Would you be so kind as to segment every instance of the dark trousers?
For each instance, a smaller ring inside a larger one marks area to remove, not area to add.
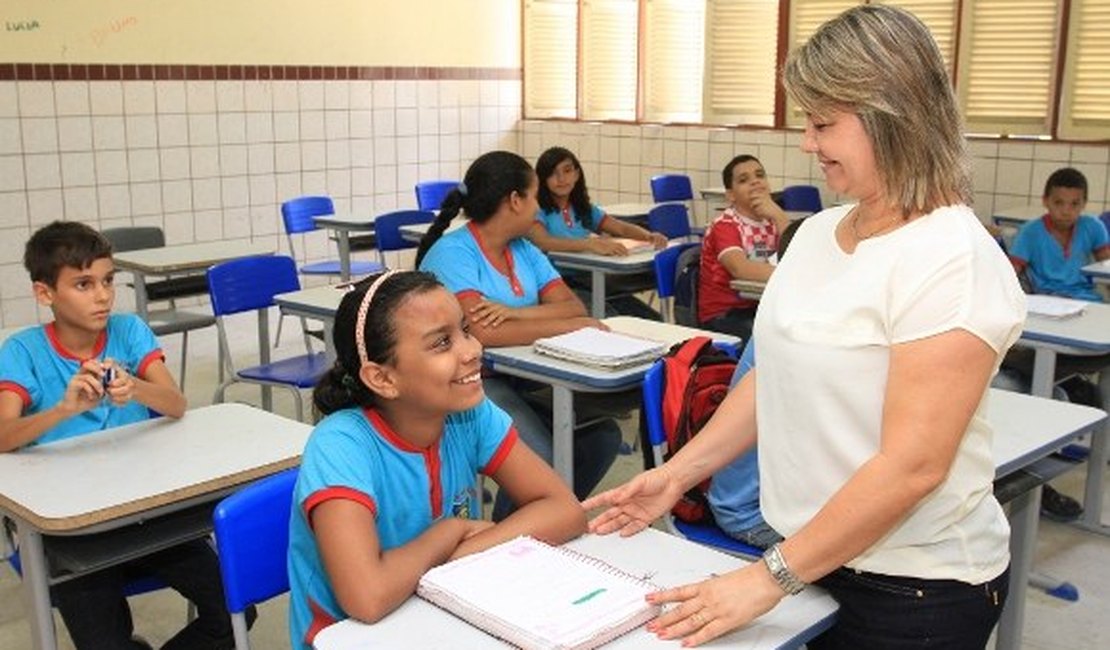
[[[700,327],[708,330],[732,335],[741,339],[741,343],[745,344],[751,339],[756,311],[756,306],[745,308],[733,308],[723,314],[709,320],[700,323]]]
[[[130,609],[124,596],[125,585],[134,578],[144,575],[157,577],[196,605],[198,617],[166,646],[182,650],[192,648],[209,650],[227,646],[232,633],[224,597],[217,558],[208,544],[202,540],[195,540],[164,551],[55,585],[52,589],[52,597],[78,650],[132,650],[146,646],[132,641],[133,625]]]
[[[869,649],[907,650],[912,649],[978,650],[983,648],[999,618],[1008,593],[1009,569],[990,582],[974,585],[952,580],[931,580],[875,574],[840,568],[816,583],[826,589],[839,604],[836,623],[831,629],[806,645],[812,650]]]

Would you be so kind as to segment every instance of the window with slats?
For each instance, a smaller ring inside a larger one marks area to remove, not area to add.
[[[962,23],[960,72],[957,85],[968,128],[970,132],[1026,136],[1049,135],[1055,69],[1059,15],[1059,0],[977,0],[964,3]]]
[[[791,2],[789,43],[791,51],[805,43],[821,25],[846,10],[861,3],[856,1],[846,0],[794,0]],[[786,126],[803,127],[805,117],[801,110],[791,102],[786,113]]]
[[[524,0],[523,68],[524,116],[530,118],[576,118],[577,76],[577,28],[578,0]]]
[[[701,122],[702,108],[704,67],[705,3],[691,0],[645,0],[644,41],[644,119],[648,121],[669,122]]]
[[[581,100],[580,115],[582,119],[599,120],[636,120],[638,53],[638,0],[583,0],[581,28],[582,32]]]
[[[774,120],[778,34],[778,0],[708,0],[706,21],[705,110],[704,121],[717,124],[743,124],[773,126]]]
[[[951,78],[953,70],[954,38],[958,4],[956,0],[877,0],[881,3],[899,7],[907,10],[914,14],[929,30],[937,43]]]
[[[1064,138],[1096,140],[1110,139],[1110,0],[1072,0],[1069,21],[1068,57],[1065,70],[1059,135]]]

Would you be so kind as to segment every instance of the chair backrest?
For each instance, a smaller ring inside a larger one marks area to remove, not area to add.
[[[648,228],[652,231],[661,233],[669,239],[683,238],[691,235],[691,227],[688,209],[686,205],[681,203],[666,203],[652,207],[648,215]]]
[[[682,251],[677,258],[674,271],[673,308],[675,323],[695,327],[699,325],[698,312],[698,289],[700,278],[700,259],[702,247],[699,243]]]
[[[114,251],[121,252],[151,248],[165,247],[165,239],[163,230],[156,226],[134,226],[104,229],[100,232],[112,245]]]
[[[791,211],[801,211],[813,213],[821,211],[822,203],[818,188],[811,185],[794,185],[782,188],[782,195],[781,204],[784,210]]]
[[[656,253],[653,262],[656,281],[656,293],[661,298],[671,298],[674,294],[676,269],[679,256],[685,251],[701,244],[693,243],[686,243],[666,248]]]
[[[281,208],[285,232],[289,235],[316,230],[317,226],[314,220],[314,216],[331,215],[335,213],[333,201],[329,196],[303,196],[283,202]]]
[[[653,199],[655,203],[693,200],[693,190],[689,176],[681,174],[665,174],[652,177],[650,183]]]
[[[392,251],[418,247],[418,243],[411,242],[403,238],[400,230],[401,226],[424,223],[432,223],[435,218],[435,214],[429,210],[408,210],[388,213],[377,216],[374,220],[374,229],[377,246],[380,252]]]
[[[285,256],[257,256],[237,259],[212,266],[207,272],[210,299],[214,315],[220,317],[227,315],[265,308],[274,305],[273,297],[278,294],[299,290],[300,286],[295,263],[292,258]]]
[[[1110,232],[1110,211],[1106,211],[1101,214],[1099,218],[1107,229]]]
[[[290,590],[286,564],[289,544],[289,524],[294,488],[300,468],[291,468],[248,485],[222,500],[215,509],[213,515],[215,539],[228,610],[232,613],[242,612],[250,605],[262,602]]]
[[[419,210],[438,210],[447,194],[453,189],[458,186],[458,181],[442,180],[435,181],[426,181],[415,183],[414,190]]]

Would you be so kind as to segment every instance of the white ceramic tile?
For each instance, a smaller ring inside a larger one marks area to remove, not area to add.
[[[479,102],[481,106],[498,106],[500,103],[500,95],[499,82],[496,80],[479,80]]]
[[[350,112],[346,110],[329,110],[324,113],[325,127],[325,138],[329,140],[344,140],[350,137]]]
[[[442,135],[438,136],[438,156],[440,161],[455,162],[460,160],[460,136],[456,134],[450,134],[448,135]],[[534,159],[534,156],[530,156],[529,159]]]
[[[97,184],[123,183],[128,181],[127,158],[125,151],[115,150],[101,151],[96,153],[96,174]]]
[[[251,227],[250,210],[246,207],[236,207],[223,209],[223,226],[222,239],[237,239],[250,237],[251,233]]]
[[[0,155],[17,154],[22,153],[22,135],[20,127],[20,120],[17,118],[0,118]]]
[[[216,177],[220,176],[218,147],[212,146],[206,146],[202,147],[192,147],[190,153],[191,176],[194,178],[203,178]]]
[[[394,165],[379,165],[374,166],[374,175],[375,185],[374,190],[375,194],[390,193],[397,191],[398,187],[397,180],[397,167]]]
[[[214,145],[218,143],[218,135],[217,116],[213,113],[190,113],[188,119],[189,142],[193,145]]]
[[[374,109],[385,108],[394,108],[396,105],[396,82],[391,80],[376,80],[372,82],[372,106]]]
[[[788,146],[784,151],[783,166],[783,171],[784,175],[796,178],[804,179],[808,182],[811,178],[809,171],[813,156],[798,149],[792,146]]]
[[[295,172],[301,170],[300,153],[300,143],[292,142],[290,143],[277,143],[275,146],[275,160],[274,164],[276,172]]]
[[[188,103],[184,80],[159,80],[154,83],[156,107],[157,113],[185,113],[188,109]]]
[[[711,167],[723,168],[725,164],[735,156],[735,148],[730,136],[729,141],[714,141],[712,138],[713,134],[711,132],[711,139],[709,144],[708,165]]]
[[[395,82],[394,97],[394,106],[408,108],[417,106],[417,96],[416,81],[410,80],[400,80]],[[375,102],[376,107],[378,102]]]
[[[275,145],[271,143],[259,143],[248,145],[248,171],[253,174],[270,174],[274,172],[275,158]]]
[[[132,183],[130,187],[132,205],[131,212],[134,216],[157,215],[161,214],[163,210],[162,203],[161,182],[145,182],[143,183]]]
[[[157,119],[157,138],[159,147],[178,147],[187,145],[189,140],[189,128],[187,115],[181,114],[158,114]]]
[[[402,164],[415,163],[419,161],[418,137],[412,136],[410,137],[400,137],[396,139],[396,160],[398,164]]]
[[[786,147],[783,145],[760,145],[757,156],[770,176],[782,178],[785,167]],[[723,163],[719,168],[723,168]]]
[[[479,127],[480,133],[494,133],[500,130],[500,113],[497,106],[483,106],[479,108]]]
[[[414,136],[418,134],[418,116],[416,108],[398,108],[395,112],[395,131],[397,136]]]
[[[0,117],[9,118],[19,117],[19,107],[17,87],[18,83],[8,82],[4,82],[0,84]]]
[[[619,190],[622,192],[639,193],[648,182],[647,178],[641,174],[641,168],[638,166],[621,166],[619,174]]]
[[[185,82],[187,109],[190,114],[203,113],[215,113],[217,109],[215,81],[210,80],[191,80]]]
[[[192,184],[193,204],[195,209],[199,210],[214,209],[221,207],[221,182],[219,178],[206,178],[202,179],[193,179]]]
[[[368,138],[373,137],[373,128],[372,111],[368,109],[356,109],[349,112],[349,126],[348,137],[353,138]]]
[[[32,228],[36,228],[56,220],[64,219],[64,210],[61,189],[46,189],[44,190],[32,190],[27,193],[29,222]]]
[[[372,122],[373,134],[375,138],[388,137],[392,137],[396,135],[396,121],[395,117],[396,113],[395,109],[391,108],[384,109],[376,108],[372,112]]]
[[[522,149],[521,154],[527,159],[531,160],[535,159],[542,153],[544,140],[539,133],[524,133],[522,136]]]
[[[157,119],[154,114],[148,115],[126,115],[125,120],[126,140],[129,148],[154,148],[158,146],[158,130]]]
[[[192,188],[191,181],[187,180],[175,180],[161,182],[161,189],[164,211],[171,212],[191,211],[193,206],[192,203]]]
[[[128,184],[100,184],[98,188],[99,219],[110,219],[131,216],[130,191]]]
[[[300,122],[299,113],[295,112],[276,112],[273,114],[274,132],[274,140],[277,142],[297,142],[300,138]]]
[[[252,113],[248,112],[246,115],[246,141],[249,143],[265,143],[274,141],[274,130],[273,113],[267,112],[262,112]]]
[[[6,192],[0,192],[0,229],[4,229],[19,226],[26,226],[28,222],[27,207],[27,196],[26,192],[20,191],[8,191]]]
[[[358,138],[350,140],[350,162],[352,167],[371,167],[373,164],[373,141],[368,138],[363,139]]]
[[[351,191],[351,174],[349,168],[345,169],[329,169],[326,176],[327,190],[328,195],[336,197],[345,197],[350,195]],[[342,213],[349,213],[349,207],[341,212],[337,205],[336,211]]]
[[[321,110],[309,110],[300,112],[300,138],[302,141],[313,140],[323,140],[325,136],[324,125],[324,112]]]
[[[251,231],[252,237],[257,238],[263,235],[276,235],[279,231],[279,213],[277,205],[266,205],[264,206],[252,205],[250,209]]]
[[[440,103],[439,94],[439,82],[435,80],[421,80],[416,81],[417,99],[417,105],[423,107],[432,107],[436,106]]]
[[[1093,212],[1102,212],[1101,206],[1106,202],[1105,188],[1107,184],[1108,177],[1106,165],[1102,165],[1086,163],[1078,163],[1074,167],[1086,176],[1088,183],[1088,211]],[[1041,189],[1043,191],[1043,185]]]
[[[460,80],[443,80],[438,82],[439,102],[440,108],[458,107],[460,100]]]
[[[273,103],[272,82],[265,80],[247,80],[243,82],[244,108],[247,112],[263,112],[268,113],[273,110]]]
[[[21,228],[11,228],[0,231],[0,264],[8,264],[21,262],[24,248],[24,243],[29,238],[30,232],[28,228],[25,227]]]
[[[94,148],[98,150],[121,149],[126,146],[126,133],[122,116],[97,116],[92,118],[93,138]]]
[[[1019,195],[1024,195],[1028,193],[1031,186],[1032,160],[1021,160],[999,157],[996,175],[996,193]]]
[[[86,116],[90,113],[89,82],[83,81],[59,81],[54,83],[54,89],[55,109],[58,116]]]
[[[315,80],[299,81],[298,95],[299,107],[301,111],[311,110],[315,111],[324,109],[324,98],[323,81]]]
[[[353,110],[368,110],[373,109],[372,82],[368,80],[352,80],[347,82],[349,95],[349,107]]]
[[[248,179],[249,200],[251,205],[270,204],[275,203],[277,199],[276,190],[276,180],[274,175],[270,174],[263,174],[259,175],[251,175]]]
[[[324,141],[305,141],[301,143],[301,168],[304,170],[321,170],[326,168],[326,150]]]
[[[215,83],[216,107],[218,112],[240,112],[246,110],[243,81],[241,80],[217,80]]]
[[[160,179],[159,164],[159,152],[154,149],[128,150],[128,162],[129,178],[131,182],[135,182],[154,181]]]
[[[222,112],[218,114],[218,127],[219,142],[223,144],[242,144],[246,143],[246,113],[242,112]]]
[[[58,151],[58,141],[57,120],[53,117],[34,117],[20,119],[20,127],[22,132],[23,148],[24,153],[46,153]]]
[[[1104,145],[1088,145],[1074,144],[1071,150],[1071,161],[1074,163],[1095,163],[1106,164],[1110,155],[1110,146]]]
[[[641,141],[637,138],[630,138],[620,138],[618,142],[619,146],[619,161],[622,166],[638,166],[641,162]]]
[[[1053,142],[1037,142],[1034,146],[1034,156],[1036,160],[1043,161],[1048,161],[1067,162],[1071,156],[1071,145]]]
[[[522,80],[499,80],[499,104],[504,107],[520,107],[522,103]]]
[[[479,108],[473,107],[462,107],[459,111],[459,132],[462,134],[468,134],[479,133],[481,130],[481,113]]]
[[[421,174],[419,164],[400,164],[396,167],[397,183],[397,190],[398,194],[407,192],[411,197],[410,201],[415,202],[415,198],[411,190],[420,179],[430,177],[435,178],[439,177],[438,170],[425,176]]]
[[[1039,197],[1043,195],[1043,191],[1046,180],[1053,172],[1062,167],[1065,166],[1059,162],[1047,161],[1037,159],[1032,162],[1032,168],[1029,185],[1026,192],[1032,197]]]
[[[479,80],[463,80],[459,82],[459,105],[463,107],[476,107],[481,105],[481,92]]]
[[[44,189],[61,187],[60,155],[56,153],[48,154],[25,154],[23,158],[26,171],[26,188],[31,189]]]
[[[600,140],[599,153],[599,161],[608,164],[616,164],[620,162],[620,139],[616,137],[603,136]]]
[[[193,221],[193,216],[192,212],[181,212],[177,213],[167,213],[164,228],[167,245],[190,243],[195,241]]]
[[[323,169],[318,171],[306,171],[302,173],[302,190],[306,195],[327,194],[326,179],[326,173]]]
[[[98,81],[89,85],[90,106],[92,115],[123,115],[123,89],[120,81]]]
[[[423,163],[436,161],[440,158],[439,145],[439,136],[432,134],[430,135],[422,135],[418,137],[418,160]]]
[[[350,86],[348,81],[344,80],[330,80],[323,82],[324,96],[324,108],[327,110],[348,110],[350,107]]]
[[[151,114],[156,113],[156,101],[153,81],[147,80],[122,81],[124,104],[124,113],[128,115]]]
[[[619,166],[611,164],[602,164],[600,168],[600,173],[595,176],[598,180],[593,184],[598,190],[605,191],[618,191],[620,181],[619,172]]]
[[[374,198],[374,209],[376,213],[383,213],[399,209],[398,198],[395,193],[375,193]]]
[[[248,170],[247,155],[247,145],[226,145],[219,148],[220,170],[221,176],[238,175],[246,174]]]
[[[21,81],[16,84],[18,97],[19,114],[24,117],[50,117],[55,115],[55,101],[53,83],[46,81]]]
[[[983,158],[977,157],[972,159],[972,178],[976,194],[976,203],[978,207],[978,198],[980,193],[989,193],[993,194],[995,188],[997,168],[997,159],[993,158]]]
[[[28,275],[22,265],[13,263],[0,265],[0,300],[23,298],[30,294]],[[10,327],[22,324],[11,320],[5,320],[3,326]]]
[[[1032,160],[1034,157],[1034,142],[1026,142],[1001,141],[999,145],[998,157],[1019,160]]]
[[[210,209],[197,210],[193,215],[193,229],[195,240],[199,242],[220,240],[224,238],[223,227],[223,213],[221,209],[212,208]]]
[[[24,162],[23,157],[18,155],[8,155],[6,156],[0,156],[0,192],[18,190],[22,190],[26,188]]]
[[[663,143],[663,164],[664,170],[680,170],[686,168],[686,144],[685,140],[676,140],[664,138]]]
[[[278,80],[271,82],[271,88],[273,100],[273,109],[276,112],[287,111],[298,111],[300,107],[299,103],[298,82],[291,80]]]
[[[189,178],[191,175],[190,164],[190,151],[188,147],[165,147],[160,149],[158,153],[160,157],[159,166],[162,180],[181,179]]]
[[[969,139],[968,144],[969,151],[974,157],[994,158],[998,157],[998,141],[995,139]]]
[[[350,144],[348,140],[330,140],[326,142],[326,167],[329,169],[342,169],[351,167],[351,159]]]
[[[433,106],[422,106],[418,111],[418,133],[423,135],[439,133],[441,129],[440,122],[440,112],[438,108]]]
[[[277,200],[280,202],[294,198],[302,194],[301,174],[297,172],[291,173],[279,173],[276,175],[277,191]]]
[[[67,186],[62,191],[62,208],[65,212],[65,219],[72,221],[78,221],[89,222],[100,219],[100,206],[97,200],[97,189],[92,186],[75,187]]]
[[[249,205],[250,199],[248,180],[247,176],[238,175],[234,176],[226,176],[221,179],[221,205],[224,207],[243,207]]]
[[[62,179],[64,187],[81,186],[91,186],[96,184],[96,179],[94,155],[90,152],[65,153],[61,155]]]
[[[460,135],[460,159],[463,163],[468,164],[479,156],[482,152],[480,139],[477,134],[469,134],[465,133]],[[460,173],[459,177],[463,176]]]

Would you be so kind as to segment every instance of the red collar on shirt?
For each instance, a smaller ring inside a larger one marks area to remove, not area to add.
[[[1055,235],[1059,234],[1064,236],[1064,243],[1062,244],[1063,254],[1065,258],[1069,258],[1071,245],[1076,228],[1075,223],[1071,227],[1065,230],[1061,230],[1055,227],[1047,213],[1042,218],[1043,224],[1046,230],[1052,237],[1054,241],[1059,242]]]
[[[569,204],[563,208],[562,207],[561,213],[562,217],[567,228],[573,228],[574,224],[574,219],[571,213],[571,207]]]
[[[56,330],[55,323],[51,322],[43,326],[51,346],[63,358],[75,360],[79,363],[83,363],[90,359],[97,358],[103,351],[106,345],[106,330],[100,332],[94,344],[93,352],[91,356],[87,358],[82,358],[65,348],[58,338]]]
[[[484,245],[479,231],[473,221],[466,224],[469,231],[480,249],[493,268],[506,277],[514,295],[520,297],[524,295],[524,290],[518,278],[515,273],[515,266],[513,254],[510,246],[506,246],[504,252],[504,263],[506,270],[502,270]]]

